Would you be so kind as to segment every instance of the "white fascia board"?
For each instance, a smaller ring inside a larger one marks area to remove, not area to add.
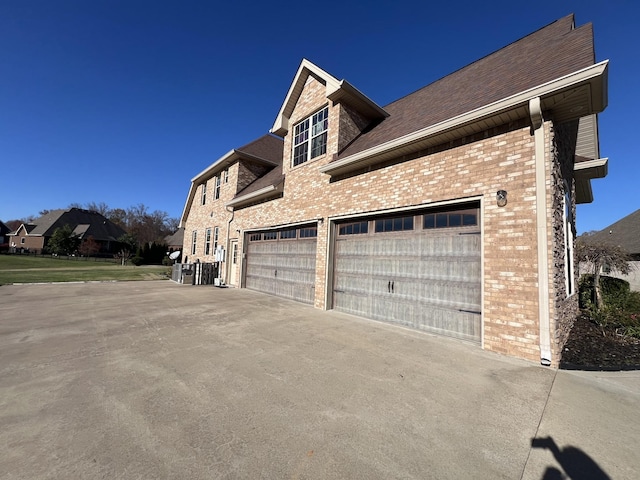
[[[606,177],[608,170],[608,158],[603,158],[601,159],[597,159],[576,163],[574,165],[574,171],[576,175],[582,178],[602,178]]]
[[[308,60],[303,58],[283,103],[279,111],[273,126],[270,130],[270,133],[283,137],[285,136],[289,128],[289,120],[290,112],[286,113],[293,101],[294,92],[299,88],[303,87],[304,83],[310,73],[315,75],[325,81],[327,94],[339,88],[340,81]]]
[[[327,98],[333,101],[340,101],[340,99],[344,97],[354,99],[359,104],[364,105],[372,116],[382,118],[388,117],[389,113],[379,106],[359,90],[344,79],[330,91],[327,85]]]
[[[188,213],[192,204],[195,194],[197,188],[204,178],[211,176],[214,171],[221,166],[222,163],[232,158],[236,152],[235,149],[230,151],[218,159],[205,169],[191,179],[191,184],[188,196],[184,206],[179,225],[179,227],[184,228],[187,218]]]
[[[224,206],[228,207],[232,207],[240,205],[261,199],[263,197],[267,197],[274,193],[279,192],[279,185],[271,185],[242,196],[234,199],[229,202]]]
[[[429,137],[468,123],[509,110],[522,105],[527,105],[532,98],[547,96],[555,92],[600,77],[607,75],[608,59],[597,64],[585,68],[546,83],[452,118],[363,151],[328,164],[318,169],[323,173],[329,174],[333,171],[368,158]]]
[[[197,184],[192,181],[190,188],[183,210],[182,214],[180,219],[179,228],[184,228],[187,218],[188,213],[192,203],[195,196],[195,192],[197,188]]]
[[[201,181],[202,178],[207,176],[207,175],[212,173],[217,168],[226,160],[229,160],[236,152],[235,148],[218,159],[205,169],[192,178],[190,182],[196,182]]]

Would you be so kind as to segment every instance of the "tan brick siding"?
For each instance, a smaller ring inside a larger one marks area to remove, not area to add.
[[[244,252],[243,238],[236,232],[304,222],[318,222],[318,247],[316,261],[316,288],[315,307],[332,308],[324,303],[327,285],[328,226],[332,217],[354,214],[364,214],[412,206],[429,206],[439,202],[454,202],[463,199],[480,199],[483,237],[483,345],[486,349],[535,361],[540,359],[539,341],[536,202],[534,140],[529,127],[519,127],[497,134],[487,134],[487,138],[450,148],[441,148],[434,153],[389,165],[331,182],[329,176],[318,171],[319,167],[328,163],[346,139],[353,134],[354,123],[349,123],[346,137],[339,137],[337,125],[344,117],[346,110],[329,102],[329,134],[326,154],[296,167],[291,167],[291,130],[284,140],[284,171],[286,175],[284,197],[235,210],[230,229],[232,238],[239,236],[239,252]],[[198,250],[202,251],[204,227],[219,225],[222,238],[226,238],[226,226],[232,215],[221,206],[232,197],[225,189],[220,203],[201,207],[195,201],[186,224],[185,241],[187,246],[192,229],[198,229]],[[327,104],[324,85],[311,76],[299,99],[291,118],[291,125],[313,113]],[[508,191],[508,205],[502,208],[496,206],[496,192],[502,189]],[[553,231],[551,220],[554,206],[549,196],[548,203],[549,232]],[[238,179],[238,165],[230,169],[230,185]],[[550,153],[550,123],[545,125],[547,148]],[[549,239],[550,263],[553,259],[554,243]],[[551,305],[555,305],[555,292],[549,292]],[[547,169],[552,160],[548,154]]]

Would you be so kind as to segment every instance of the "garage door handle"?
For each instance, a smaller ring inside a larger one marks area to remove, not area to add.
[[[277,277],[277,270],[275,270],[275,274],[274,272],[275,277]]]
[[[388,284],[388,292],[390,293],[394,293],[394,283],[393,281],[389,281]]]
[[[392,280],[391,285],[391,293],[394,293],[394,283]]]

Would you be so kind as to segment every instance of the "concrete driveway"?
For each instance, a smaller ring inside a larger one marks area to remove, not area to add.
[[[496,479],[589,478],[636,479],[640,470],[640,375],[636,372],[563,372],[485,352],[475,346],[333,312],[328,312],[246,290],[185,286],[164,281],[90,284],[20,285],[0,287],[0,476],[4,479],[398,479]]]

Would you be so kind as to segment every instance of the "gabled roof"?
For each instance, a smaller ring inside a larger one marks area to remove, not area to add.
[[[26,224],[22,224],[14,231],[7,234],[11,236],[16,236],[20,230],[24,230],[27,235],[37,227],[32,223],[28,223]]]
[[[389,115],[386,111],[345,80],[339,80],[304,58],[299,67],[282,106],[270,131],[276,135],[285,136],[290,128],[290,118],[307,80],[311,75],[326,86],[326,97],[334,102],[348,104],[365,117],[371,119],[382,119]]]
[[[1,221],[0,222],[0,235],[5,235],[9,233],[11,231],[9,227]]]
[[[29,224],[23,224],[16,232],[16,233],[23,227],[28,235],[50,237],[57,228],[68,225],[82,238],[86,238],[92,236],[95,240],[106,241],[115,241],[120,237],[126,233],[122,228],[109,220],[98,212],[76,208],[66,209],[61,209],[53,210],[35,220]]]
[[[573,14],[569,15],[423,88],[384,107],[389,116],[357,138],[319,171],[332,175],[338,175],[409,154],[518,120],[530,118],[529,101],[539,97],[545,118],[560,122],[586,117],[604,110],[607,104],[607,83],[608,61],[595,64],[592,24],[587,24],[575,29]],[[588,183],[591,170],[581,172]]]
[[[605,228],[593,234],[582,237],[588,242],[606,243],[619,246],[625,249],[631,254],[640,254],[640,209],[639,209]]]
[[[232,150],[212,163],[211,165],[194,177],[192,178],[189,193],[181,217],[180,226],[183,227],[195,196],[198,186],[202,183],[213,177],[232,164],[240,160],[246,160],[259,163],[269,167],[275,168],[282,165],[283,148],[284,143],[282,138],[269,134],[267,134],[239,148]]]
[[[278,166],[263,176],[257,179],[237,194],[226,206],[236,208],[248,205],[260,201],[280,195],[283,192],[285,176],[284,176],[281,162]]]
[[[238,160],[243,159],[251,160],[273,166],[282,161],[283,140],[273,135],[267,134],[239,148],[231,150],[214,162],[204,170],[191,179],[192,183],[201,183],[211,178]]]
[[[172,235],[169,235],[165,237],[165,241],[166,245],[171,246],[183,245],[184,237],[184,227],[181,227],[176,230]]]

